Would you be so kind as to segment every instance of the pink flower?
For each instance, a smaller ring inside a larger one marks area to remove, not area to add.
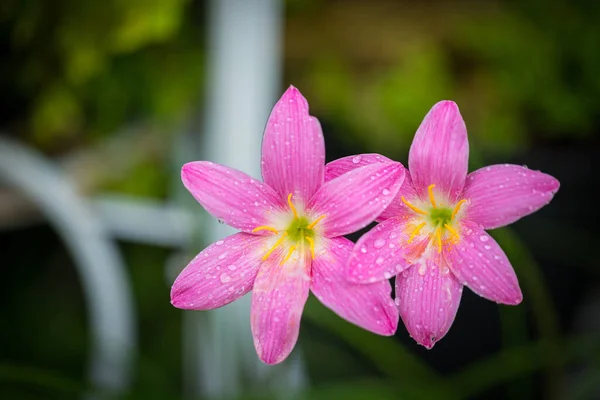
[[[261,360],[269,364],[279,363],[288,356],[297,341],[301,315],[310,290],[324,304],[343,318],[366,329],[382,335],[392,335],[397,328],[398,312],[391,297],[391,285],[386,281],[363,285],[349,283],[345,278],[345,267],[354,243],[342,236],[363,228],[375,219],[396,196],[404,178],[404,166],[395,162],[379,163],[356,169],[324,183],[324,140],[318,120],[308,114],[308,103],[296,88],[290,87],[274,107],[267,124],[262,145],[262,182],[234,169],[204,161],[187,163],[182,169],[182,180],[187,189],[210,214],[241,231],[209,246],[194,258],[176,279],[171,292],[171,303],[178,308],[200,310],[217,308],[232,302],[252,289],[251,327],[257,352]]]
[[[497,228],[511,223],[539,209],[548,203],[559,188],[559,182],[551,176],[516,165],[495,165],[486,167],[467,175],[468,159],[468,143],[466,127],[456,104],[450,101],[443,101],[436,104],[427,115],[416,133],[409,154],[409,172],[397,197],[379,218],[380,224],[359,239],[349,260],[348,273],[349,280],[355,282],[378,282],[396,275],[396,302],[405,325],[412,338],[429,349],[446,334],[454,320],[460,301],[463,285],[484,298],[503,304],[515,305],[521,302],[522,294],[514,271],[502,249],[484,230]],[[330,179],[357,166],[390,161],[380,155],[362,155],[337,160],[327,166],[326,179]]]

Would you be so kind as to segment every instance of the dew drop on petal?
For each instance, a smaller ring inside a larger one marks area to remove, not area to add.
[[[225,242],[222,240],[220,240],[215,243],[217,246],[218,246],[223,244]]]
[[[382,192],[383,195],[386,196],[390,194],[390,191],[387,189],[383,189]]]
[[[361,163],[360,162],[362,158],[362,156],[358,155],[354,157],[353,156],[352,161],[355,164]]]
[[[220,280],[222,283],[226,283],[231,281],[231,277],[226,273],[222,273],[220,276]]]
[[[377,258],[375,262],[378,265],[382,265],[384,261],[385,261],[383,257],[381,257],[381,256]]]
[[[480,241],[483,242],[487,242],[489,239],[490,238],[486,235],[481,235],[480,237]]]
[[[387,242],[383,239],[378,239],[374,241],[373,246],[377,249],[379,249],[383,247],[386,243]]]

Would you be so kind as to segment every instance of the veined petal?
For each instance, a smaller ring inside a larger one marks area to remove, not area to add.
[[[418,193],[425,199],[427,195],[427,187],[432,184],[436,184],[436,190],[453,202],[457,199],[463,188],[468,169],[468,157],[469,147],[466,127],[457,105],[451,101],[441,101],[433,106],[422,122],[416,133],[409,152],[409,168],[414,185]]]
[[[340,236],[354,232],[366,226],[381,214],[395,197],[404,179],[404,168],[399,162],[372,164],[352,170],[324,184],[310,201],[308,207],[309,212],[316,216],[325,215],[325,217],[319,224],[323,230],[323,235],[329,237]]]
[[[302,257],[293,257],[281,265],[282,254],[274,254],[262,264],[255,281],[252,295],[251,314],[251,326],[255,347],[260,359],[267,364],[276,364],[282,362],[292,351],[298,339],[300,321],[303,309],[309,293],[310,281],[310,261]]]
[[[402,201],[402,196],[408,201],[412,203],[419,199],[419,197],[413,185],[410,173],[406,173],[404,181],[396,197],[377,219],[377,221],[381,221],[395,217],[404,217],[408,218],[415,213]]]
[[[506,164],[502,165],[494,165],[482,168],[468,175],[463,197],[469,201],[466,218],[481,225],[486,229],[492,229],[507,225],[521,218],[538,210],[545,205],[549,203],[559,188],[560,184],[558,180],[551,176],[538,171],[534,171],[517,165]]]
[[[516,275],[507,257],[495,240],[480,227],[473,223],[461,223],[461,242],[444,253],[447,265],[461,283],[467,286],[478,295],[499,303],[513,305],[519,304],[522,300],[522,295]]]
[[[398,311],[391,297],[391,286],[388,280],[364,285],[350,283],[345,280],[345,266],[354,243],[343,237],[329,239],[324,239],[324,253],[317,255],[312,265],[312,278],[311,289],[314,294],[322,303],[344,319],[365,329],[381,335],[393,335],[397,328],[398,318]]]
[[[450,328],[455,318],[462,293],[462,286],[444,264],[439,257],[432,257],[422,264],[414,265],[396,277],[396,299],[401,317],[410,335],[420,344],[430,350],[436,342],[443,338]]]
[[[357,283],[366,283],[386,280],[408,268],[411,264],[407,259],[412,247],[408,242],[410,230],[407,226],[412,222],[398,217],[388,219],[377,225],[358,240],[348,260],[348,266],[346,276],[349,281]]]
[[[283,199],[291,193],[295,194],[306,204],[323,182],[324,177],[325,147],[321,128],[317,119],[309,115],[309,109],[307,101],[295,87],[291,85],[274,107],[268,120],[263,139],[262,150],[262,174],[264,181],[276,190]]]
[[[273,212],[277,212],[285,209],[278,194],[266,184],[251,177],[243,172],[210,162],[204,161],[186,163],[182,168],[181,177],[185,186],[193,196],[210,214],[231,226],[246,232],[250,232],[258,226],[270,224],[269,217]]]
[[[175,281],[171,290],[171,302],[175,307],[183,309],[203,310],[212,309],[223,306],[239,298],[250,290],[257,274],[263,247],[268,239],[264,237],[245,233],[237,233],[224,239],[213,243],[195,257],[179,275]]]
[[[376,163],[388,163],[393,161],[388,158],[379,154],[372,153],[368,154],[359,154],[340,158],[326,164],[325,167],[325,180],[326,182],[354,169],[364,166]]]

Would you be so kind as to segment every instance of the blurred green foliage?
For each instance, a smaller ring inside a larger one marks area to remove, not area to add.
[[[50,2],[42,0],[5,0],[0,6],[0,20],[1,44],[8,56],[3,58],[0,69],[8,108],[17,111],[7,117],[6,125],[43,148],[61,150],[73,143],[89,142],[89,138],[101,137],[113,133],[130,121],[147,119],[165,121],[179,117],[193,106],[201,87],[203,59],[200,49],[202,31],[189,0],[93,0],[77,2],[58,0]]]

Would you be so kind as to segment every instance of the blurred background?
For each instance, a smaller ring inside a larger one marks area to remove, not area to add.
[[[116,398],[121,399],[281,398],[324,399],[600,399],[600,268],[594,248],[600,243],[596,188],[600,183],[600,3],[583,0],[462,1],[254,0],[85,0],[1,0],[0,17],[0,399]],[[273,104],[290,83],[301,89],[324,128],[328,160],[360,152],[376,152],[406,163],[411,138],[429,108],[443,98],[457,101],[469,130],[471,170],[487,164],[510,162],[551,173],[561,181],[561,189],[549,206],[511,226],[491,232],[511,258],[525,296],[519,307],[498,306],[465,290],[456,320],[446,337],[428,351],[414,343],[401,323],[395,338],[381,338],[348,324],[311,298],[303,316],[299,345],[286,363],[270,368],[259,363],[251,343],[247,299],[213,312],[184,312],[169,305],[169,289],[176,275],[199,250],[229,231],[207,216],[180,184],[179,169],[186,161],[202,159],[222,162],[257,176],[262,129]]]

